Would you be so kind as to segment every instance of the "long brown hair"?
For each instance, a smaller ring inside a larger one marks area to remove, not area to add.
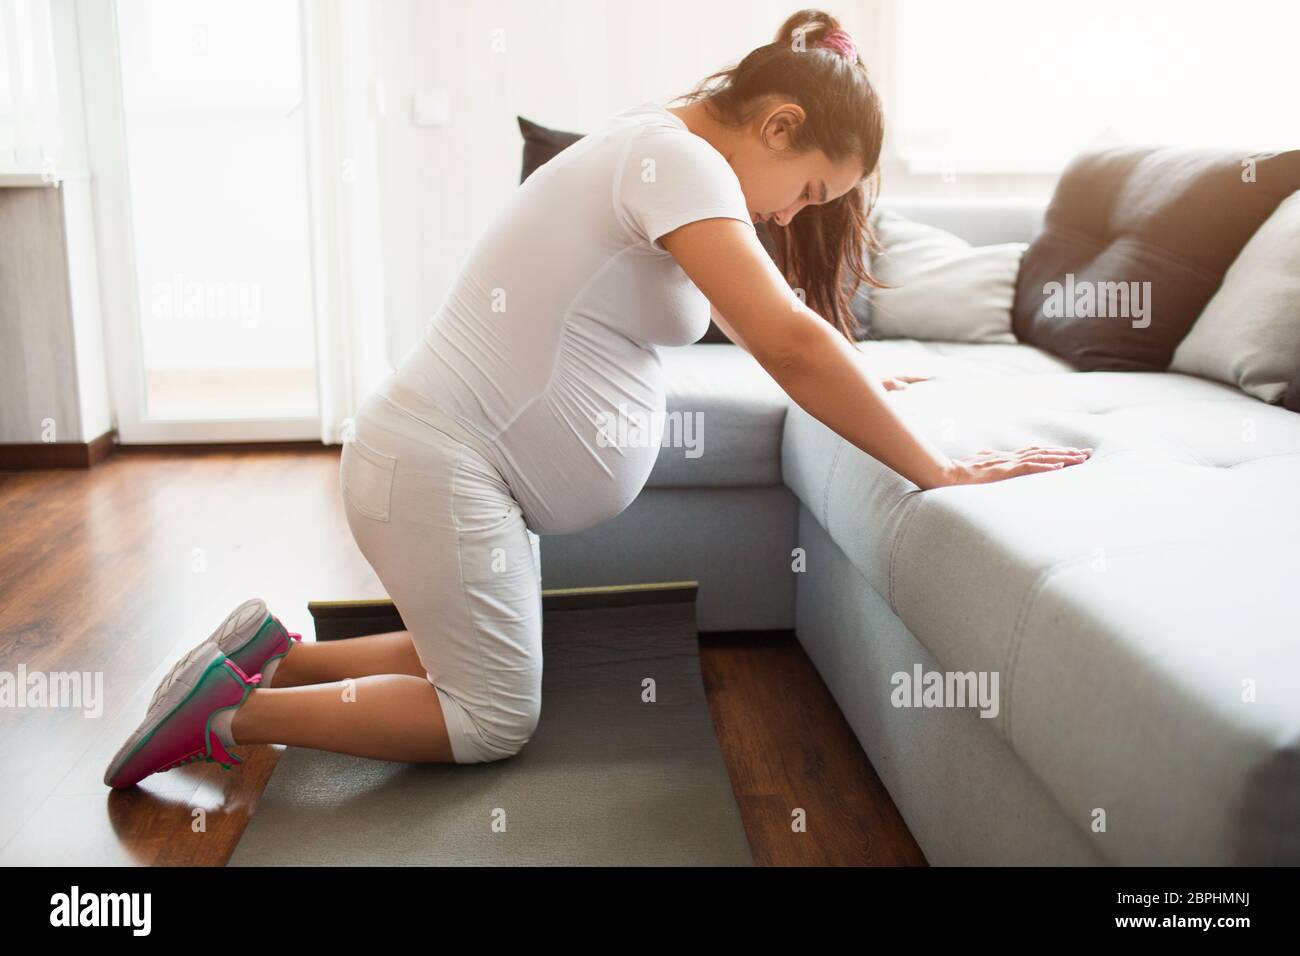
[[[732,128],[750,122],[766,97],[776,95],[803,108],[807,118],[793,133],[795,150],[821,149],[834,163],[855,156],[863,165],[863,180],[842,197],[824,204],[807,206],[784,228],[771,219],[766,222],[777,265],[793,288],[803,290],[806,304],[850,339],[861,333],[850,307],[850,298],[860,286],[882,287],[866,267],[866,252],[877,250],[868,219],[878,191],[878,165],[884,133],[882,106],[859,56],[850,61],[842,53],[815,45],[826,34],[842,28],[833,15],[807,8],[790,16],[777,32],[774,41],[753,50],[736,65],[711,75],[677,101],[702,101],[716,119]]]

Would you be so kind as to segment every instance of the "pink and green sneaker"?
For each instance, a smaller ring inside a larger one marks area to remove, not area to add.
[[[252,598],[242,604],[229,614],[225,620],[199,647],[213,643],[247,675],[259,675],[270,662],[280,659],[289,651],[293,643],[301,641],[301,635],[288,632],[277,618],[270,614],[264,601]],[[149,708],[164,694],[178,671],[189,657],[179,661],[162,681],[155,692]]]
[[[260,675],[251,678],[213,643],[203,643],[175,666],[169,681],[151,705],[144,721],[113,758],[104,776],[105,785],[115,788],[130,787],[149,775],[198,761],[217,762],[226,770],[243,760],[229,752],[213,727],[213,718],[222,711],[239,707],[260,680]]]

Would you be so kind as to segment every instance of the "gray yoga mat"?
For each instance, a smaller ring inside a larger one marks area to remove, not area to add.
[[[296,748],[284,752],[229,865],[752,865],[752,858],[707,707],[700,671],[693,601],[677,603],[545,612],[543,702],[539,728],[523,753],[506,761],[474,765],[401,765]],[[655,703],[643,702],[643,680],[654,680]]]

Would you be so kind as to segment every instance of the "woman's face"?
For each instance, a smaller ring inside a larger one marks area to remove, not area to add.
[[[821,204],[839,198],[859,183],[863,177],[861,161],[853,156],[835,164],[820,148],[797,154],[792,144],[793,131],[805,120],[804,110],[796,104],[777,104],[759,110],[740,147],[730,158],[743,190],[754,223],[773,220],[783,227],[806,206]]]

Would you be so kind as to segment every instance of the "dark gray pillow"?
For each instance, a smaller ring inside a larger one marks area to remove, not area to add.
[[[524,140],[523,159],[520,180],[521,184],[539,167],[569,146],[581,139],[583,134],[554,130],[547,128],[521,117],[516,118]]]
[[[1295,412],[1300,413],[1300,370],[1298,370],[1295,376],[1292,380],[1284,397],[1283,402],[1284,407]]]
[[[1254,155],[1245,152],[1138,147],[1122,147],[1083,155],[1071,162],[1058,183],[1041,230],[1025,253],[1018,277],[1012,324],[1019,339],[1061,356],[1081,370],[1162,371],[1169,367],[1174,351],[1220,284],[1225,272],[1250,237],[1286,196],[1300,188],[1300,151]],[[1146,300],[1130,298],[1126,309],[1123,296],[1136,292]]]

